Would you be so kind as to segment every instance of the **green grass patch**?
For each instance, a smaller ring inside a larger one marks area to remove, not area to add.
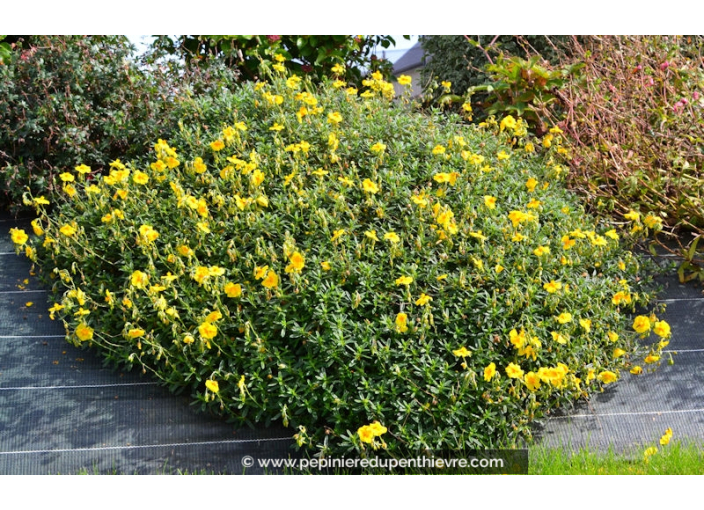
[[[658,452],[646,457],[645,453],[652,445],[632,449],[629,453],[617,453],[611,448],[606,452],[600,452],[585,448],[573,453],[561,448],[534,447],[530,449],[529,474],[535,475],[704,475],[704,449],[700,443],[683,443],[678,441],[665,446],[658,446]]]

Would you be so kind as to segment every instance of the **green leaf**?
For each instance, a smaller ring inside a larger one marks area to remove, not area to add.
[[[687,258],[688,262],[693,260],[696,253],[697,246],[703,235],[699,235],[692,243],[687,253]]]

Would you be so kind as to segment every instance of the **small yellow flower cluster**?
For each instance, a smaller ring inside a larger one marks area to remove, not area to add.
[[[365,91],[359,96],[366,98],[371,98],[378,94],[379,94],[386,99],[393,99],[395,95],[395,91],[392,83],[385,81],[381,72],[377,71],[371,73],[370,77],[362,81],[362,84],[369,89]]]
[[[379,423],[379,421],[375,421],[371,424],[362,426],[358,430],[358,435],[362,443],[370,444],[374,450],[380,447],[385,448],[385,443],[382,441],[381,443],[377,442],[377,438],[378,438],[387,432],[387,428]]]

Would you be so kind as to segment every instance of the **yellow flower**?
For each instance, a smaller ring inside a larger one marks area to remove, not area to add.
[[[658,362],[661,356],[649,354],[644,360],[645,363],[648,364],[652,364]]]
[[[271,271],[269,271],[266,276],[262,282],[262,285],[266,288],[270,289],[275,288],[278,286],[279,281],[278,277],[275,272]]]
[[[422,293],[418,299],[415,302],[416,305],[421,306],[427,305],[427,304],[434,299],[430,296],[429,296],[424,293]]]
[[[376,437],[380,436],[387,432],[388,429],[377,421],[375,421],[367,427],[371,428],[370,429],[373,435]]]
[[[184,336],[183,341],[186,344],[191,344],[195,341],[192,335],[188,334]]]
[[[257,187],[258,186],[263,182],[265,178],[265,174],[258,169],[251,174],[250,179],[251,182],[253,186]]]
[[[338,112],[332,112],[330,113],[329,113],[327,118],[328,122],[334,125],[336,125],[341,122],[342,122],[342,117],[340,113]]]
[[[82,164],[75,167],[75,171],[76,171],[81,174],[86,174],[91,172],[91,168],[88,166],[84,164]]]
[[[218,334],[218,330],[216,326],[209,322],[206,321],[199,325],[198,330],[200,334],[204,339],[209,340],[214,338]]]
[[[264,265],[266,266],[258,267],[260,266],[255,266],[254,271],[254,276],[256,280],[262,279],[265,277],[269,269],[269,265]]]
[[[665,321],[659,321],[654,324],[653,328],[653,332],[662,338],[667,338],[671,336],[671,330],[669,324]]]
[[[284,126],[279,124],[276,122],[268,129],[271,131],[280,131],[284,129]]]
[[[445,91],[445,92],[449,93],[452,85],[450,81],[442,81],[441,84]]]
[[[638,366],[634,366],[630,371],[631,374],[638,375],[642,374],[643,370],[642,367]]]
[[[370,426],[366,425],[358,429],[358,434],[361,442],[370,444],[373,442],[374,436],[373,431]]]
[[[509,213],[508,217],[512,222],[513,226],[516,227],[521,223],[528,221],[531,221],[536,219],[535,215],[525,213],[517,210],[514,210]]]
[[[211,149],[216,152],[222,150],[225,146],[224,142],[223,141],[218,139],[219,140],[213,141],[210,145]]]
[[[484,198],[484,202],[487,208],[494,210],[496,206],[496,197],[491,196],[487,196],[482,197]]]
[[[11,228],[10,230],[11,238],[14,244],[21,246],[25,244],[28,240],[28,236],[23,229]]]
[[[500,274],[505,268],[501,264],[497,264],[494,268],[496,274]]]
[[[219,385],[217,381],[211,380],[207,380],[205,383],[206,388],[211,392],[214,393],[218,393],[219,391]]]
[[[36,205],[48,205],[51,203],[47,200],[46,200],[44,196],[40,196],[40,197],[34,199],[35,206]]]
[[[544,289],[549,293],[554,293],[561,289],[562,288],[562,284],[560,282],[556,282],[553,280],[549,282],[544,284]]]
[[[338,181],[348,187],[354,187],[354,182],[350,179],[346,177],[342,176],[344,177],[338,177]]]
[[[63,187],[64,192],[71,197],[75,196],[77,192],[76,188],[71,184],[68,184]]]
[[[644,452],[644,461],[647,462],[649,461],[649,457],[657,453],[658,450],[657,447],[648,447]]]
[[[529,192],[533,192],[538,183],[536,179],[531,177],[526,181],[525,185]]]
[[[646,316],[641,315],[636,317],[634,321],[632,326],[634,330],[638,333],[643,334],[647,333],[651,327],[650,319]]]
[[[137,270],[132,273],[130,280],[131,280],[131,285],[136,288],[144,288],[148,284],[149,276],[141,271]]]
[[[196,157],[193,163],[193,167],[195,172],[198,174],[202,174],[207,170],[207,166],[203,161],[201,157]],[[145,184],[146,182],[142,183]]]
[[[620,291],[619,290],[612,298],[612,303],[615,305],[619,305],[622,303],[630,304],[631,302],[631,296],[628,292]]]
[[[448,278],[448,274],[443,274],[436,277],[437,282],[438,281],[441,281],[446,279]]]
[[[640,213],[639,213],[635,211],[631,210],[623,216],[625,217],[623,218],[633,221],[639,221],[640,219]]]
[[[338,75],[345,73],[345,67],[343,64],[337,63],[331,68],[331,72]]]
[[[449,173],[445,172],[434,174],[433,178],[436,182],[441,183],[449,183],[450,185],[454,185],[459,174],[458,172],[453,172]]]
[[[500,161],[510,159],[510,155],[506,153],[506,152],[502,150],[497,155],[497,159]]]
[[[467,350],[464,346],[452,352],[457,357],[467,357],[471,356],[471,351]]]
[[[550,251],[549,247],[541,246],[539,246],[533,251],[534,255],[535,255],[539,257],[550,253]]]
[[[496,365],[492,362],[486,367],[485,368],[483,373],[484,379],[484,380],[488,382],[497,374],[496,369]]]
[[[568,323],[572,321],[572,316],[569,312],[564,312],[559,315],[557,319],[560,324],[564,324]]]
[[[619,336],[617,333],[609,331],[607,334],[609,339],[612,343],[617,341],[619,337]]]
[[[652,229],[659,230],[662,228],[662,219],[658,217],[651,214],[648,214],[643,220],[643,224],[647,227]]]
[[[552,331],[551,334],[554,340],[558,343],[563,345],[567,343],[568,341],[568,337],[557,332]]]
[[[75,180],[74,176],[71,174],[67,172],[66,172],[59,174],[60,179],[64,182],[74,182]]]
[[[293,89],[297,89],[301,81],[301,78],[297,76],[291,76],[291,77],[287,79],[286,84],[288,88]]]
[[[396,331],[400,333],[405,333],[409,329],[407,324],[408,320],[407,314],[402,312],[397,315],[395,321]]]
[[[418,195],[415,195],[411,196],[411,201],[412,201],[417,205],[418,205],[422,208],[426,207],[428,204],[428,202],[426,198],[424,198],[424,195],[416,196]]]
[[[323,261],[325,262],[321,262],[321,267],[324,271],[328,271],[331,270],[331,264],[327,261]]]
[[[231,298],[236,298],[240,297],[242,293],[242,289],[240,284],[236,284],[229,282],[224,285],[224,290],[227,296]]]
[[[597,379],[601,381],[602,383],[607,384],[614,382],[618,379],[618,377],[614,372],[608,371],[602,371],[599,375],[598,373]]]
[[[177,248],[178,253],[183,256],[190,256],[194,253],[192,249],[185,245],[179,245]]]
[[[39,218],[35,218],[31,223],[34,233],[38,236],[42,236],[44,233],[44,231],[41,224],[41,220]],[[11,229],[11,236],[13,231],[18,229]],[[21,230],[19,231],[22,233],[25,231]],[[18,244],[25,244],[23,243],[15,243]],[[13,237],[13,242],[15,242],[14,239]]]
[[[590,332],[591,329],[592,321],[588,319],[580,319],[579,322],[586,332]]]
[[[524,373],[520,366],[514,363],[509,363],[505,370],[509,378],[513,378],[522,379]]]
[[[617,358],[622,356],[626,354],[626,351],[620,348],[615,348],[617,349],[614,349],[612,354],[614,358]]]
[[[590,239],[593,245],[598,246],[605,246],[608,244],[607,243],[606,239],[601,236],[598,236],[598,235],[591,238]]]
[[[285,269],[285,273],[290,273],[294,272],[299,274],[303,268],[305,264],[304,256],[298,252],[294,252],[290,257],[290,263]]]
[[[433,148],[432,153],[434,155],[440,155],[445,153],[446,151],[445,147],[441,145],[437,145]]]
[[[614,240],[618,240],[619,238],[618,234],[616,233],[615,229],[612,229],[604,233],[604,235]]]
[[[386,148],[386,145],[380,142],[378,142],[371,146],[370,151],[376,154],[380,154],[384,152]]]
[[[365,236],[377,242],[379,241],[378,236],[377,238],[376,232],[375,230],[365,231]]]
[[[333,235],[331,239],[333,242],[335,241],[343,235],[345,234],[345,230],[343,229],[338,229],[333,232]]]
[[[541,385],[540,377],[534,372],[531,371],[525,374],[524,381],[529,391],[535,391],[539,389]]]
[[[131,339],[138,338],[144,336],[145,332],[143,329],[139,328],[134,328],[130,330],[129,330],[127,334],[129,338],[133,338]]]
[[[211,312],[206,316],[205,321],[205,322],[210,323],[216,322],[222,318],[222,314],[220,311],[216,310],[212,312]]]
[[[407,75],[400,75],[398,78],[398,83],[403,86],[411,85],[412,81],[412,77]]]
[[[159,236],[158,232],[157,232],[149,225],[141,225],[139,229],[139,233],[140,237],[148,241],[148,242],[152,242],[156,240]]]
[[[660,444],[663,446],[668,445],[672,437],[673,433],[671,428],[668,428],[665,432],[665,433],[660,439]]]
[[[409,276],[402,276],[395,280],[396,285],[404,285],[408,286],[409,285],[413,282],[413,278]]]
[[[64,225],[59,229],[61,233],[67,236],[72,236],[76,233],[76,229],[72,226],[67,224],[65,225]]]
[[[516,329],[512,329],[509,334],[511,344],[517,349],[521,349],[525,344],[526,340],[525,335],[525,330],[522,328],[519,334]]]
[[[377,185],[369,179],[365,179],[362,184],[363,190],[368,193],[375,194],[379,191],[379,189]]]
[[[572,248],[576,244],[576,240],[570,238],[570,237],[566,235],[564,236],[563,236],[561,240],[563,245],[563,250],[568,250]]]
[[[143,185],[148,183],[149,181],[149,176],[145,173],[138,170],[133,174],[133,181],[137,184]]]
[[[91,327],[88,326],[84,323],[80,323],[77,327],[75,331],[76,336],[82,341],[87,341],[92,339],[94,331]]]
[[[400,238],[397,234],[393,232],[389,232],[384,235],[384,240],[387,240],[393,243],[398,243],[400,242]]]
[[[501,120],[500,125],[500,131],[504,131],[504,129],[509,128],[513,130],[516,128],[516,121],[514,117],[510,115],[507,116]]]

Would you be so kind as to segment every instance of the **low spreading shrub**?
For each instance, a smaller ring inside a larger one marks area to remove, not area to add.
[[[389,88],[379,74],[369,78],[363,91],[328,82],[318,89],[283,70],[267,82],[250,83],[216,98],[194,98],[195,118],[184,118],[178,136],[157,142],[149,161],[112,161],[109,175],[88,180],[88,166],[64,169],[55,214],[46,215],[47,197],[25,196],[39,211],[32,235],[14,229],[13,241],[40,266],[56,295],[50,314],[65,323],[70,343],[98,348],[108,359],[152,373],[175,391],[189,390],[203,407],[241,423],[283,422],[302,446],[330,453],[385,451],[389,454],[509,445],[529,436],[532,420],[616,381],[621,370],[642,371],[636,333],[669,336],[667,323],[641,314],[633,324],[625,312],[648,303],[636,257],[619,245],[617,231],[592,219],[560,184],[565,170],[548,155],[540,156],[522,137],[526,125],[516,120],[467,127],[459,117],[417,114],[383,96]],[[652,347],[644,363],[656,363],[665,340]]]

